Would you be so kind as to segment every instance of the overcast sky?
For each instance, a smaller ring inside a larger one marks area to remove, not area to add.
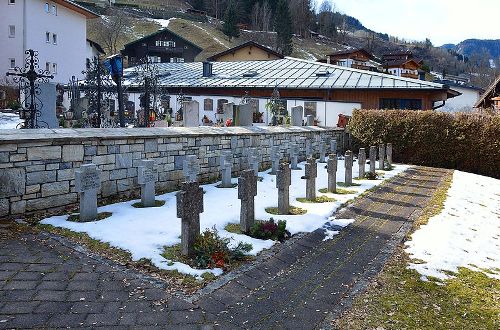
[[[500,0],[331,0],[339,11],[359,19],[364,26],[377,32],[385,33],[411,40],[424,40],[428,38],[437,46],[447,43],[458,43],[463,40],[472,38],[483,39],[500,39]],[[324,0],[316,0],[319,4]]]

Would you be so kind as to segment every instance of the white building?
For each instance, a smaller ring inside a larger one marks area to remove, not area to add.
[[[50,71],[54,76],[53,82],[60,83],[67,83],[72,75],[82,77],[81,72],[85,69],[87,53],[86,24],[87,19],[98,18],[96,14],[72,2],[65,0],[53,0],[49,1],[35,0],[1,0],[0,5],[0,59],[0,77],[4,79],[6,71],[17,66],[24,67],[25,50],[32,49],[38,51],[39,69]]]
[[[483,92],[481,88],[464,84],[455,83],[451,81],[447,80],[435,80],[435,82],[444,84],[450,86],[454,90],[462,94],[456,97],[446,100],[445,105],[439,108],[439,111],[452,112],[472,112],[475,105]],[[440,105],[443,102],[437,102],[436,106]]]
[[[89,39],[86,39],[86,61],[87,65],[89,64],[100,57],[102,60],[102,57],[105,53],[102,47],[97,43]]]

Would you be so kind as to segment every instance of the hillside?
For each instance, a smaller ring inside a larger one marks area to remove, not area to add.
[[[500,58],[500,39],[492,40],[468,39],[463,41],[456,45],[454,44],[446,44],[440,47],[447,49],[453,50],[468,57],[472,56],[473,54],[478,53],[487,52],[492,59],[496,59]]]

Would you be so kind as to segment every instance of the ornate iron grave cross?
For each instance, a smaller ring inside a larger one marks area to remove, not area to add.
[[[40,109],[44,107],[41,101],[37,96],[41,93],[39,86],[39,82],[45,83],[54,78],[54,76],[50,75],[48,71],[39,69],[38,51],[30,49],[25,51],[26,56],[25,60],[25,64],[23,68],[15,67],[12,72],[7,72],[5,76],[12,76],[15,83],[19,83],[20,87],[25,91],[29,89],[29,95],[26,95],[25,102],[24,102],[29,111],[23,128],[27,128],[31,129],[48,127],[47,123],[37,120],[40,115]]]

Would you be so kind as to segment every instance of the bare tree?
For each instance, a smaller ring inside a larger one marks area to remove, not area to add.
[[[259,31],[270,31],[272,28],[271,24],[272,20],[272,12],[270,7],[268,1],[266,1],[261,5],[257,2],[254,6],[252,10],[252,29]]]
[[[120,10],[111,8],[109,8],[106,16],[102,16],[100,19],[96,19],[90,22],[89,29],[100,37],[97,41],[101,42],[106,49],[108,54],[115,54],[119,52],[122,44],[126,42],[126,37],[124,32],[130,24],[128,17]]]

